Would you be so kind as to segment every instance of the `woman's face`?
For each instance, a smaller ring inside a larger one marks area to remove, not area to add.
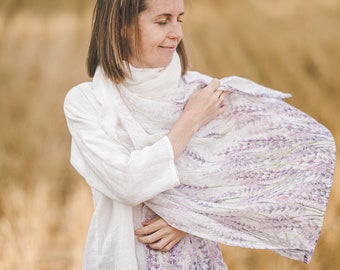
[[[184,14],[184,5],[183,0],[146,0],[147,9],[139,14],[138,18],[140,39],[139,44],[140,59],[137,58],[133,33],[130,42],[131,44],[132,52],[129,58],[129,63],[133,66],[139,68],[147,68],[164,67],[169,64],[175,51],[183,36],[181,24],[182,17]]]

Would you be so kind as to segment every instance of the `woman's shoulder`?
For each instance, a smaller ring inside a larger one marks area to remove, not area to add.
[[[95,94],[94,88],[92,82],[83,82],[71,88],[66,95],[64,101],[64,107],[65,111],[76,111],[74,110],[81,111],[85,111],[91,108],[92,109],[96,108],[100,105]]]
[[[92,91],[93,93],[93,87],[91,82],[83,82],[71,88],[67,93],[65,97],[65,101],[70,101],[82,99],[85,96],[91,94]]]

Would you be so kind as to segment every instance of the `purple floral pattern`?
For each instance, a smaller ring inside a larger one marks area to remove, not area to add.
[[[225,269],[223,268],[209,268],[212,258],[220,260],[218,248],[212,241],[248,248],[270,249],[284,256],[309,263],[321,230],[324,215],[332,183],[335,161],[335,147],[333,138],[329,131],[314,119],[283,101],[288,95],[262,87],[250,81],[235,77],[223,79],[221,88],[229,93],[225,101],[227,108],[225,114],[215,119],[198,131],[189,144],[177,164],[181,185],[165,192],[145,203],[151,209],[173,226],[191,234],[181,244],[168,254],[159,253],[151,250],[147,251],[150,269]],[[142,98],[132,91],[120,91],[121,98],[136,122],[127,124],[141,127],[146,136],[151,133],[153,141],[165,135],[180,114],[190,94],[203,86],[205,78],[193,80],[173,89],[171,102],[164,102],[168,99],[169,87],[165,86],[164,95],[158,92],[159,100],[155,100],[153,96]],[[189,257],[191,264],[183,266],[187,261]],[[196,268],[196,264],[205,266]]]
[[[227,268],[225,264],[219,247],[217,243],[198,237],[189,234],[181,240],[170,252],[164,253],[154,250],[147,247],[147,261],[148,269],[152,270],[156,269],[165,270],[163,269],[190,270],[226,270]]]
[[[227,267],[222,256],[220,248],[216,242],[205,239],[189,234],[188,234],[168,252],[164,253],[150,248],[147,246],[145,247],[146,251],[147,265],[148,269],[153,270],[159,269],[160,270],[199,270],[227,270]],[[156,214],[144,205],[144,216],[146,220],[150,219]]]

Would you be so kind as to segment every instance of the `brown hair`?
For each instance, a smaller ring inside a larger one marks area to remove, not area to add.
[[[135,42],[138,49],[139,37],[138,14],[147,9],[146,0],[97,0],[94,10],[93,17],[93,23],[90,43],[88,51],[87,64],[87,70],[90,77],[94,76],[97,66],[100,65],[108,78],[117,84],[123,82],[130,74],[128,68],[123,61],[127,61],[131,51],[131,48],[127,36],[129,26],[134,26],[136,35]],[[182,76],[188,70],[188,57],[182,40],[176,48],[181,60],[182,70]]]

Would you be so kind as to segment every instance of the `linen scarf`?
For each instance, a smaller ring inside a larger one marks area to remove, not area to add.
[[[145,215],[150,216],[153,212],[165,219],[170,225],[193,235],[228,245],[249,248],[268,249],[290,258],[309,263],[320,233],[333,178],[335,162],[335,146],[333,137],[328,130],[314,119],[283,101],[289,95],[264,87],[245,79],[237,77],[227,77],[222,79],[220,89],[229,92],[225,102],[227,109],[224,114],[214,119],[195,134],[176,164],[181,185],[158,195],[146,203]],[[99,66],[94,79],[100,82],[98,89],[102,97],[102,108],[103,128],[110,136],[119,141],[119,128],[123,128],[129,135],[133,149],[140,149],[155,142],[166,135],[180,115],[190,95],[210,82],[210,77],[191,71],[181,79],[180,58],[175,54],[171,63],[166,68],[152,69],[136,69],[131,66],[131,78],[116,87],[104,74]]]

